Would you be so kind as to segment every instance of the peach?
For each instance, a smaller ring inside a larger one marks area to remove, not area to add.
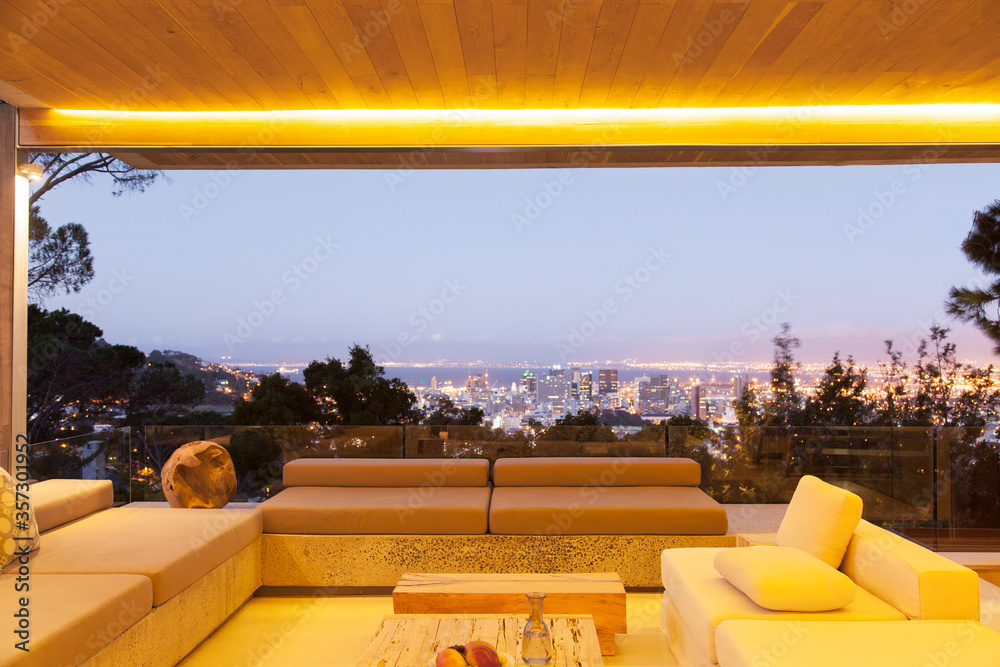
[[[453,648],[449,648],[438,652],[435,663],[436,667],[467,667],[468,664],[462,654]]]
[[[467,663],[472,667],[500,667],[500,659],[494,647],[489,643],[482,641],[473,641],[465,645],[466,650],[465,657]]]

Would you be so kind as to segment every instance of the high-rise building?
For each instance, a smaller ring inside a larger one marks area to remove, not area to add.
[[[520,386],[525,393],[535,394],[537,390],[537,379],[532,370],[526,370],[523,374],[520,380]]]
[[[691,388],[690,415],[696,419],[702,419],[701,400],[701,386],[696,384]]]
[[[539,405],[550,405],[554,408],[562,408],[570,398],[570,382],[568,378],[556,376],[548,376],[550,377],[539,378],[537,382],[537,401]]]
[[[599,369],[598,390],[600,395],[618,394],[618,373],[617,369]]]
[[[431,382],[431,389],[435,391],[438,387],[437,386],[437,381],[436,376],[433,376]]]
[[[592,373],[581,373],[579,383],[579,399],[581,402],[590,401],[593,395],[593,378]]]

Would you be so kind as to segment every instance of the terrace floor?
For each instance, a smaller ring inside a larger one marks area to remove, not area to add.
[[[348,667],[356,665],[369,641],[376,632],[383,616],[394,613],[391,595],[318,597],[254,597],[180,664],[184,667],[254,666],[273,667],[312,665],[328,665]],[[603,661],[607,667],[639,667],[652,666],[673,667],[677,664],[669,650],[666,637],[659,628],[661,593],[628,593],[627,598],[628,635],[618,635],[615,656],[606,656]]]

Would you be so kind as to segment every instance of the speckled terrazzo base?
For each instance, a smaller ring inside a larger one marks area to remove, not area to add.
[[[660,555],[664,549],[688,547],[736,547],[736,536],[660,536],[628,535],[562,536],[456,535],[421,536],[401,535],[280,535],[264,534],[263,539],[263,586],[337,587],[347,586],[392,587],[405,572],[506,573],[533,572],[617,572],[626,587],[661,587]]]

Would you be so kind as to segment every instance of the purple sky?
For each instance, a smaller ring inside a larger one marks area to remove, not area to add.
[[[971,226],[972,213],[1000,197],[1000,165],[429,171],[406,173],[376,171],[176,172],[145,194],[115,199],[103,183],[65,185],[42,199],[42,214],[54,225],[76,220],[89,229],[98,275],[81,293],[49,299],[46,308],[67,307],[103,327],[108,341],[191,352],[209,360],[300,362],[332,355],[343,359],[351,342],[368,344],[381,360],[529,361],[539,365],[633,358],[643,361],[769,360],[772,337],[785,320],[804,343],[798,356],[805,361],[827,361],[836,349],[868,362],[884,357],[882,340],[915,341],[934,317],[951,328],[961,358],[990,360],[992,347],[977,330],[944,319],[940,312],[949,287],[977,279],[958,247]]]

